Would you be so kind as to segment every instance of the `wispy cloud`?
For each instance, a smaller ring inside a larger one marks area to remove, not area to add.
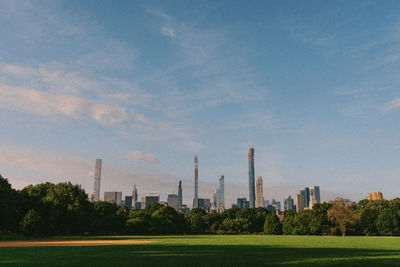
[[[158,163],[159,161],[157,157],[154,154],[150,153],[143,153],[140,151],[131,151],[133,152],[129,152],[126,156],[126,159],[132,159],[136,161],[142,162],[153,163]]]
[[[175,33],[173,28],[165,26],[162,26],[161,29],[162,34],[170,37],[175,37]]]
[[[385,105],[384,103],[383,110],[386,111],[390,111],[395,110],[400,108],[400,98],[396,98],[398,99],[395,99],[386,103]]]

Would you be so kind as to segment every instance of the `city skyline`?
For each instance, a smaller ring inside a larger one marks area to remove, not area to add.
[[[322,188],[321,197],[330,200],[338,196],[356,201],[362,199],[369,192],[381,191],[388,200],[398,196],[400,166],[397,160],[400,156],[399,142],[400,96],[398,75],[400,31],[400,3],[395,1],[348,2],[344,3],[311,1],[300,3],[258,1],[253,4],[206,1],[203,5],[193,2],[104,2],[101,6],[91,2],[64,1],[46,2],[5,0],[0,2],[0,49],[0,172],[16,188],[43,182],[71,182],[82,186],[88,194],[93,193],[94,159],[103,158],[100,198],[105,191],[120,191],[129,196],[135,183],[140,193],[159,192],[162,199],[175,192],[178,181],[182,181],[184,203],[191,205],[194,195],[193,172],[193,153],[200,155],[199,198],[211,198],[217,186],[216,177],[223,173],[225,177],[225,203],[227,207],[239,197],[248,198],[248,159],[245,151],[253,144],[256,148],[255,174],[264,177],[264,199],[278,199],[282,201],[290,195],[294,199],[299,190],[307,185],[318,185]]]

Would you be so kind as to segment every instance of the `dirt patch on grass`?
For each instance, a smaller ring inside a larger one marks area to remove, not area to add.
[[[115,245],[122,245],[143,244],[152,243],[155,241],[143,240],[128,240],[123,240],[35,240],[29,241],[31,240],[25,241],[0,241],[0,247],[33,247],[54,246],[92,246]]]

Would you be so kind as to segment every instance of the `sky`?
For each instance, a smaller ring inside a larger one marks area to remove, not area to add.
[[[121,191],[127,196],[137,184],[140,197],[147,193],[160,193],[163,201],[170,193],[177,193],[178,181],[182,180],[185,203],[191,206],[193,195],[193,156],[199,154],[199,197],[210,198],[217,187],[219,174],[225,176],[225,198],[228,207],[238,197],[248,197],[248,147],[255,146],[255,174],[263,177],[265,199],[293,197],[302,187],[320,185],[322,200],[330,200],[337,196],[360,200],[370,192],[381,191],[386,199],[399,198],[400,178],[400,1],[201,1],[23,1],[0,0],[0,174],[8,178],[14,188],[48,181],[80,183],[87,193],[92,193],[95,158],[103,159],[101,198],[104,191]]]

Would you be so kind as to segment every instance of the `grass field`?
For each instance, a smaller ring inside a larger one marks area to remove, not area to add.
[[[400,266],[400,238],[366,237],[345,237],[293,236],[239,235],[235,236],[200,235],[196,236],[134,237],[134,239],[155,241],[150,244],[72,247],[46,247],[0,248],[0,266],[23,266],[27,265],[44,266],[161,266],[261,266],[269,265],[306,266]],[[133,238],[131,237],[119,237],[116,239]],[[107,237],[97,237],[102,240]]]

